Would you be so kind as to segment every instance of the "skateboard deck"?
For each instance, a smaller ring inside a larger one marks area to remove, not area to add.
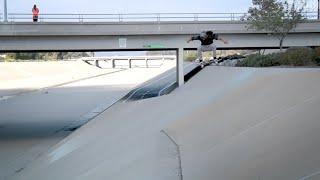
[[[200,62],[197,63],[202,67],[200,68],[203,68],[212,64],[216,64],[216,62],[212,60],[208,61],[204,61]]]

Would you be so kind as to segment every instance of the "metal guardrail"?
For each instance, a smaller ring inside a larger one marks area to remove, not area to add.
[[[157,60],[163,62],[159,65],[161,66],[164,62],[166,60],[176,60],[176,56],[169,55],[166,55],[162,56],[120,56],[94,57],[85,57],[81,58],[81,60],[91,65],[94,65],[100,68],[102,68],[100,65],[100,61],[105,62],[110,62],[111,65],[110,68],[116,68],[116,61],[126,61],[128,62],[124,65],[119,65],[123,68],[124,67],[133,68],[132,62],[135,61],[144,61],[144,65],[136,66],[137,67],[147,67],[145,68],[153,67],[153,66],[149,64],[149,61]]]
[[[39,22],[155,22],[178,21],[240,21],[248,13],[132,13],[130,14],[39,14]],[[32,13],[8,13],[8,22],[32,22]],[[317,16],[317,12],[304,12],[303,15],[308,19],[316,20],[318,15]],[[1,15],[0,16],[3,19]]]
[[[134,13],[130,14],[39,14],[39,22],[62,22],[60,21],[67,22],[131,22],[140,21],[145,22],[152,21],[150,22],[171,21],[189,21],[212,20],[240,20],[244,13]],[[32,14],[8,13],[8,21],[15,22],[28,21],[32,21]]]

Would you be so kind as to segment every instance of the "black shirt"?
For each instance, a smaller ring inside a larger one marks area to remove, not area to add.
[[[213,40],[218,40],[218,34],[214,34],[211,36],[206,37],[208,38],[203,39],[199,36],[201,35],[194,36],[193,35],[192,40],[199,40],[201,41],[201,45],[209,45],[213,43]]]

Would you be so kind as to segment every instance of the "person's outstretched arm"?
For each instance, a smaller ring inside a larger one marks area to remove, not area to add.
[[[221,37],[220,37],[217,39],[221,41],[225,44],[228,44],[228,41],[225,39]]]
[[[192,37],[191,37],[187,40],[187,44],[188,43],[192,41]]]
[[[200,40],[200,36],[199,35],[197,36],[193,36],[188,39],[187,42],[188,43],[191,41],[196,40]]]

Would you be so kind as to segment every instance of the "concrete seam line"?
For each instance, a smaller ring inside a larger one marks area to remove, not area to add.
[[[53,88],[69,84],[81,81],[95,78],[107,75],[112,74],[126,70],[127,69],[121,69],[116,71],[110,72],[109,72],[101,74],[96,75],[83,78],[76,80],[71,81],[59,84],[53,85],[51,86],[38,89],[38,91],[44,90],[46,89]]]
[[[315,172],[313,173],[303,177],[298,180],[306,180],[315,176],[319,175],[320,173],[320,171]]]
[[[158,96],[164,95],[161,93],[164,91],[175,84],[176,82],[175,81],[169,84],[159,91]]]
[[[180,180],[183,180],[183,174],[182,167],[181,154],[179,145],[175,142],[173,138],[168,135],[165,131],[166,130],[161,130],[161,132],[165,134],[169,139],[176,147],[178,155],[179,171]]]

